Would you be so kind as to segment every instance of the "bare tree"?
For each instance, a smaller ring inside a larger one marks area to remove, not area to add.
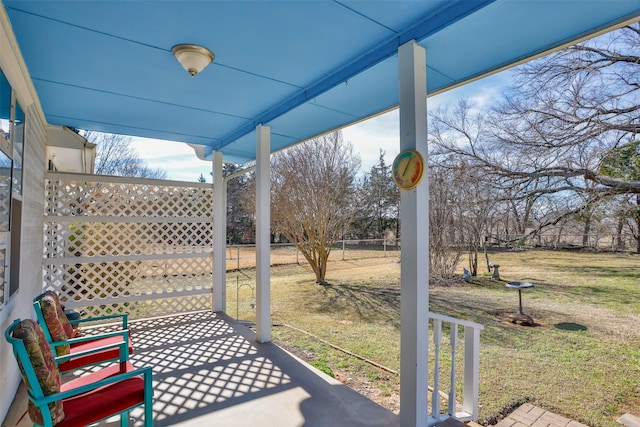
[[[505,218],[517,233],[537,233],[543,228],[565,223],[566,218],[577,220],[583,225],[583,241],[587,241],[591,230],[600,214],[599,206],[617,195],[640,194],[640,175],[610,173],[602,168],[603,162],[636,138],[640,128],[640,23],[635,23],[610,33],[516,68],[514,85],[505,93],[503,101],[486,111],[477,111],[467,100],[462,100],[451,110],[430,111],[430,136],[437,153],[454,154],[484,176],[492,176],[495,184],[492,190],[505,204],[509,216]],[[553,206],[560,208],[555,213],[548,210]],[[533,219],[535,213],[540,220],[535,225]]]
[[[491,190],[493,184],[488,181],[489,176],[483,175],[481,171],[471,167],[462,161],[457,171],[455,184],[460,191],[460,202],[457,206],[457,213],[467,248],[470,273],[475,277],[478,273],[478,255],[485,247],[485,240],[491,230],[497,211],[496,207],[498,202]],[[490,264],[487,256],[487,269]]]
[[[351,144],[343,142],[341,132],[335,132],[298,145],[276,154],[272,159],[271,211],[274,231],[279,232],[295,245],[309,263],[316,276],[316,283],[324,284],[327,270],[327,262],[333,245],[342,238],[352,219],[355,210],[354,197],[355,178],[360,166],[360,159],[353,154]]]
[[[456,232],[461,229],[456,213],[457,207],[461,202],[458,188],[455,184],[455,170],[439,166],[432,166],[429,170],[430,205],[429,214],[429,236],[430,246],[429,255],[430,267],[429,271],[432,278],[447,278],[452,277],[460,260],[462,252],[462,247],[456,240]]]
[[[513,179],[524,180],[540,177],[547,178],[556,190],[567,189],[603,193],[640,193],[640,179],[626,180],[600,173],[600,162],[613,150],[633,140],[640,131],[640,53],[640,23],[635,23],[582,44],[576,45],[518,68],[515,83],[502,104],[496,108],[492,120],[497,144],[510,147],[510,152],[516,152],[529,161],[529,167],[516,170],[512,168],[495,169]],[[595,185],[586,187],[587,180]]]
[[[608,154],[602,162],[600,172],[607,176],[612,176],[627,181],[640,180],[640,141],[632,141],[632,142],[619,147]],[[617,210],[616,214],[620,219],[617,231],[618,233],[618,245],[621,246],[621,231],[623,222],[626,222],[636,242],[636,251],[640,254],[640,192],[633,197],[626,197],[623,201],[622,208]]]
[[[102,133],[91,131],[81,131],[82,136],[97,146],[96,158],[95,173],[101,175],[110,175],[130,177],[157,179],[166,179],[166,172],[160,169],[152,169],[148,167],[144,161],[130,144],[132,138],[122,135]]]
[[[508,160],[501,157],[487,142],[491,140],[484,118],[481,113],[473,111],[472,105],[463,99],[456,106],[452,112],[442,109],[430,112],[429,138],[433,151],[429,157],[436,166],[449,170],[448,185],[455,187],[456,201],[453,212],[461,238],[468,250],[469,270],[474,277],[478,274],[478,253],[484,246],[485,238],[494,227],[495,218],[498,212],[497,207],[504,195],[503,183],[492,168]],[[474,155],[482,156],[486,163],[480,162]]]

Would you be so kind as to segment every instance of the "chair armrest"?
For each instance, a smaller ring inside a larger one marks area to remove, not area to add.
[[[127,361],[129,358],[129,330],[119,330],[96,335],[84,336],[60,341],[52,342],[50,345],[55,357],[56,363],[58,365],[72,359],[99,352],[113,348],[120,347],[119,354],[119,361]],[[73,354],[59,356],[57,352],[58,346],[69,345],[85,342],[97,341],[101,339],[111,338],[113,337],[121,337],[122,340],[83,351],[73,353]]]
[[[122,341],[123,342],[109,344],[75,353],[61,356],[57,356],[54,358],[57,364],[63,363],[67,361],[75,358],[84,356],[112,349],[119,348],[119,361],[124,362],[128,361],[129,355],[128,348],[128,344],[126,341]]]
[[[123,314],[118,314],[101,316],[75,320],[68,322],[73,326],[79,326],[83,324],[100,321],[114,319],[120,319],[121,327],[123,330],[128,328],[128,313],[121,313]]]
[[[119,331],[114,331],[102,333],[94,335],[89,335],[78,337],[73,338],[66,340],[52,342],[50,345],[53,347],[69,344],[70,345],[78,343],[90,341],[94,341],[103,338],[107,338],[121,335],[126,343],[129,338],[129,330],[117,330]]]
[[[151,385],[152,368],[149,365],[144,367],[135,369],[132,371],[119,374],[113,376],[96,382],[91,384],[84,385],[67,391],[56,393],[32,400],[38,407],[46,411],[49,403],[63,399],[67,399],[101,387],[131,378],[142,375],[145,383],[145,389]]]

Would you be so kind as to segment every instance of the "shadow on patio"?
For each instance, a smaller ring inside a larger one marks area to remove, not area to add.
[[[190,426],[215,425],[229,427],[244,426],[394,426],[399,425],[398,417],[339,382],[321,373],[272,343],[260,344],[254,341],[252,330],[224,315],[206,311],[175,316],[132,321],[130,326],[135,350],[132,359],[135,366],[153,366],[154,398],[154,426]],[[143,414],[141,408],[131,412],[134,425],[142,425]],[[28,425],[29,420],[26,416],[19,425]]]

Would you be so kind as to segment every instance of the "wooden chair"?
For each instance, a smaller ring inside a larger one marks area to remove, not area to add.
[[[5,332],[5,338],[11,345],[28,392],[28,410],[31,420],[38,426],[77,427],[86,426],[120,414],[120,427],[128,426],[130,409],[144,404],[144,427],[152,427],[152,372],[150,367],[135,369],[131,363],[125,360],[128,351],[124,341],[88,351],[101,351],[108,347],[115,347],[121,355],[120,362],[72,380],[63,384],[53,353],[40,325],[31,319],[21,321],[17,319]]]
[[[61,372],[71,371],[80,367],[119,359],[120,355],[117,347],[110,347],[100,352],[86,352],[93,349],[119,343],[123,341],[127,343],[128,353],[133,353],[133,348],[128,328],[128,314],[122,314],[97,317],[70,322],[65,315],[57,294],[52,291],[47,291],[34,298],[33,303],[36,314],[47,341],[51,346]],[[75,337],[74,326],[87,323],[107,320],[118,320],[118,330],[100,334]],[[63,358],[59,356],[70,356]]]

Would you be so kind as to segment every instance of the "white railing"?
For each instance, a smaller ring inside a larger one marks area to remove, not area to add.
[[[480,333],[484,326],[480,324],[430,312],[429,317],[432,330],[433,347],[430,351],[433,361],[433,375],[432,382],[433,386],[429,387],[431,397],[429,419],[429,427],[448,418],[455,418],[462,421],[477,420],[478,416]],[[464,343],[461,356],[459,349],[459,334],[462,327]],[[443,343],[443,324],[448,326],[448,343]],[[462,391],[462,400],[458,403],[458,389]],[[462,376],[457,372],[461,367],[463,371]],[[444,386],[449,388],[445,391],[441,390]],[[446,400],[446,408],[442,407]]]

